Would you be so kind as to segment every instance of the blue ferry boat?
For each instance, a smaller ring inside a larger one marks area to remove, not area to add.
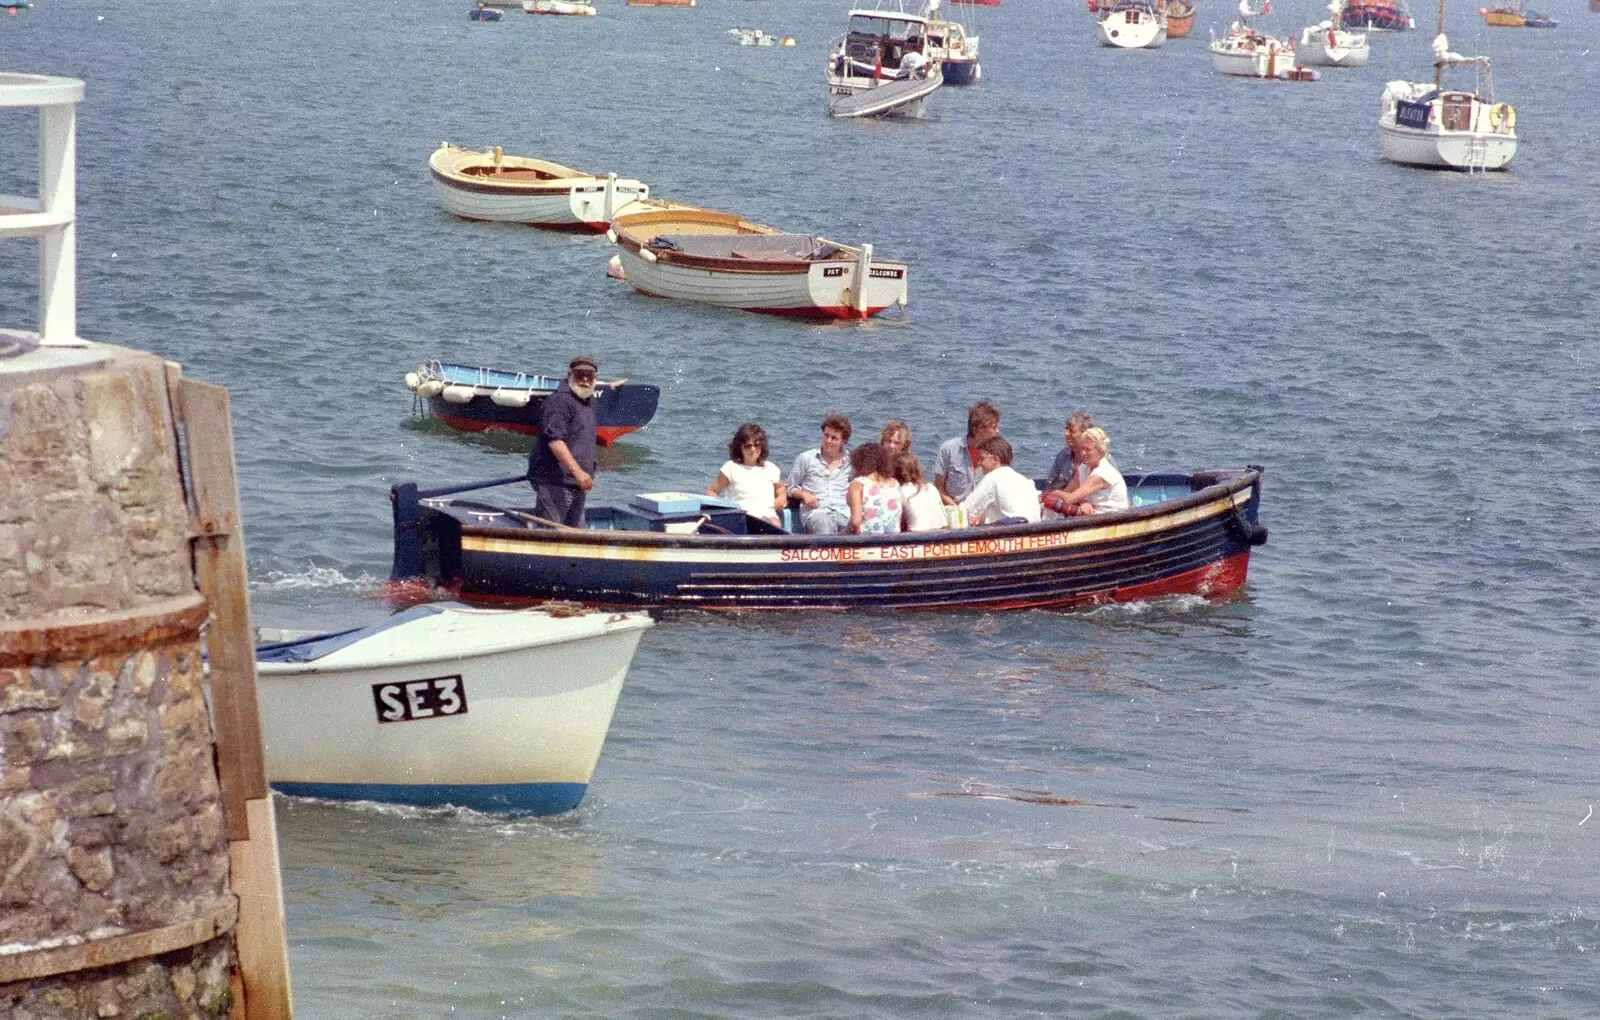
[[[587,528],[569,528],[538,519],[531,507],[460,498],[463,493],[525,480],[509,478],[425,491],[407,482],[393,486],[394,555],[391,584],[394,597],[432,597],[440,592],[472,602],[509,603],[559,599],[599,606],[750,610],[912,609],[916,610],[1066,608],[1184,594],[1224,599],[1245,584],[1251,548],[1266,542],[1266,528],[1258,523],[1262,468],[1253,467],[1184,474],[1126,475],[1132,506],[1125,511],[1020,524],[879,535],[811,535],[786,532],[721,501],[684,493],[645,494],[624,505],[589,508]]]

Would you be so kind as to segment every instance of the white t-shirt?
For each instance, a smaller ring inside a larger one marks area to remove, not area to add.
[[[1101,478],[1108,485],[1089,494],[1086,500],[1096,513],[1129,509],[1129,499],[1126,484],[1120,473],[1108,459],[1103,458],[1089,476]]]
[[[753,466],[744,465],[728,459],[719,470],[729,483],[722,495],[737,502],[742,509],[754,516],[771,519],[777,516],[775,486],[780,481],[781,473],[777,466],[768,460]]]
[[[925,482],[919,488],[905,483],[901,487],[902,501],[906,511],[907,531],[921,531],[941,529],[947,527],[947,519],[942,501],[937,490],[932,484]]]
[[[1033,481],[1006,465],[985,475],[970,495],[960,504],[970,520],[991,522],[1008,517],[1019,517],[1033,523],[1041,519],[1040,494]]]

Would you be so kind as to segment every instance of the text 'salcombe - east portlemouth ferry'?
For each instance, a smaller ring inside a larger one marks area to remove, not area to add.
[[[1126,475],[1134,506],[1128,511],[1023,524],[883,535],[810,535],[785,533],[718,501],[681,494],[655,494],[623,507],[591,507],[587,529],[552,527],[534,517],[532,510],[456,498],[461,493],[519,479],[424,491],[407,482],[393,487],[395,550],[391,584],[433,587],[474,602],[513,602],[560,599],[607,606],[753,610],[876,608],[920,610],[1062,608],[1180,595],[1224,598],[1245,584],[1251,548],[1266,542],[1266,528],[1258,523],[1262,469],[1254,467],[1187,474]]]

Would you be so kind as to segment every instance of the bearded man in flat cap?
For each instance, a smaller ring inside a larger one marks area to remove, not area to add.
[[[587,494],[592,487],[596,461],[596,440],[595,391],[597,364],[592,357],[581,355],[570,360],[568,376],[544,402],[539,432],[529,457],[528,477],[536,493],[535,515],[546,520],[578,528],[586,526],[584,510]]]

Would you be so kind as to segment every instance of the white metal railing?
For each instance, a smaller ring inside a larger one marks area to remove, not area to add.
[[[77,345],[75,269],[75,113],[84,96],[84,83],[79,79],[0,71],[0,108],[36,107],[39,111],[38,143],[39,149],[38,196],[0,195],[0,237],[39,237],[39,342],[43,345]]]

